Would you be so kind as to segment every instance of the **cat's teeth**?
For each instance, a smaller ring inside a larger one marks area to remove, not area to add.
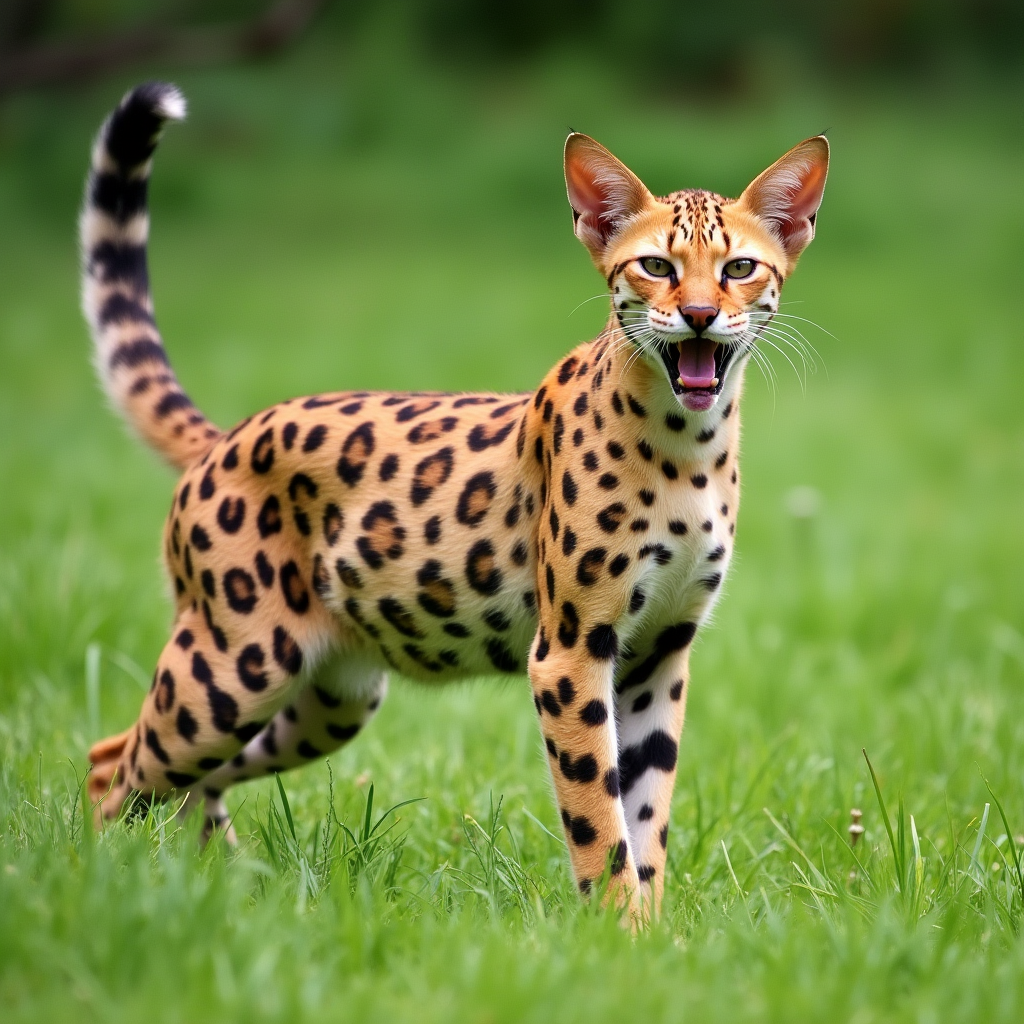
[[[719,379],[718,377],[714,377],[712,381],[711,387],[717,387],[719,383]]]

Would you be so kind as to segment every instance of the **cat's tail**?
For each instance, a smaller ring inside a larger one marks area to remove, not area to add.
[[[153,82],[132,89],[105,121],[94,144],[80,224],[83,309],[92,333],[97,371],[110,398],[136,432],[173,465],[183,469],[207,451],[221,432],[198,411],[173,374],[155,322],[148,278],[146,249],[149,231],[147,192],[154,150],[165,121],[185,118],[185,98],[173,85]]]

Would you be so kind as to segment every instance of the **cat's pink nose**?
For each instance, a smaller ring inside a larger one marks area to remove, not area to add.
[[[686,324],[699,334],[709,327],[719,313],[719,308],[707,306],[687,306],[679,310]]]

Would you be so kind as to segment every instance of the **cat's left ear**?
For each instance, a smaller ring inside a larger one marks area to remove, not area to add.
[[[829,157],[829,146],[825,136],[817,136],[800,143],[764,171],[745,189],[738,202],[762,220],[767,222],[782,243],[791,261],[795,260],[814,237],[816,216],[820,206],[827,176]]]
[[[567,138],[564,155],[564,170],[569,201],[573,212],[575,233],[588,249],[599,268],[609,241],[621,225],[648,206],[653,197],[637,176],[604,147],[588,136],[573,132]]]

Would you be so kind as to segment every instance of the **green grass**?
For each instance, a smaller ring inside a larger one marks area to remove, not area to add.
[[[315,41],[284,66],[184,77],[194,116],[167,135],[154,176],[152,266],[159,317],[179,374],[198,403],[221,425],[284,396],[343,387],[529,389],[565,349],[601,326],[600,283],[572,234],[560,178],[560,142],[567,123],[605,140],[658,191],[696,183],[731,193],[791,144],[831,124],[835,159],[816,240],[787,291],[788,310],[823,324],[834,335],[808,331],[828,367],[802,390],[782,360],[777,396],[752,372],[745,403],[744,490],[736,561],[715,621],[698,643],[674,809],[665,915],[637,941],[575,897],[524,678],[427,691],[398,681],[373,728],[329,762],[231,793],[242,845],[198,851],[195,822],[180,828],[167,811],[93,835],[83,822],[79,789],[89,742],[131,722],[168,625],[169,606],[157,567],[158,535],[173,480],[110,416],[94,382],[77,302],[73,224],[90,135],[119,89],[11,101],[0,112],[0,999],[4,1020],[295,1021],[1018,1021],[1024,1014],[1024,893],[1018,860],[1024,828],[1024,411],[1020,255],[1024,221],[1019,82],[828,87],[791,83],[744,101],[652,99],[641,82],[611,81],[585,62],[540,61],[527,70],[445,76],[410,59],[397,78],[382,42],[340,55]],[[851,853],[846,831],[853,806],[862,809],[865,834]],[[794,516],[795,487],[814,488],[818,509]]]

